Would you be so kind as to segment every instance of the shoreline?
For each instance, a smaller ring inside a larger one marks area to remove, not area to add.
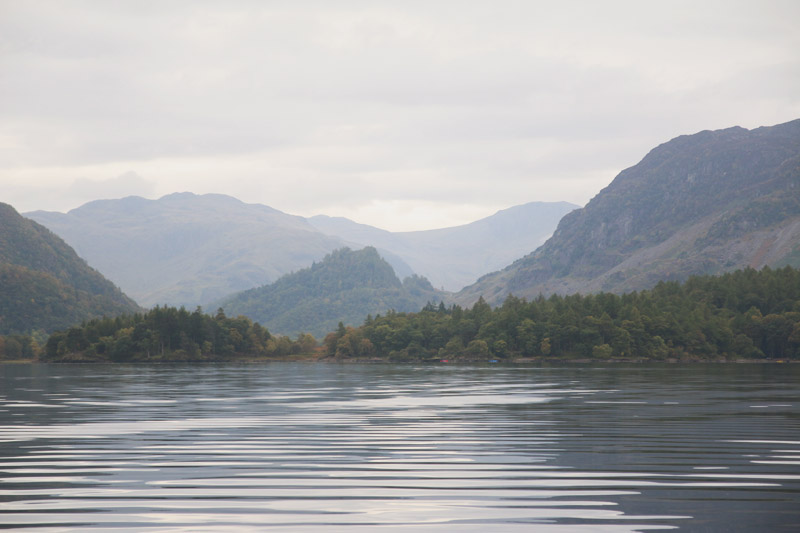
[[[638,358],[614,358],[604,359],[582,358],[522,357],[505,360],[475,360],[461,359],[441,360],[393,361],[383,358],[339,358],[310,354],[284,357],[266,358],[245,357],[221,359],[187,360],[151,360],[118,362],[106,360],[93,360],[86,358],[46,361],[31,359],[0,360],[0,365],[28,364],[32,365],[47,364],[70,365],[95,364],[110,365],[163,365],[186,364],[244,364],[295,363],[339,364],[434,365],[453,365],[457,366],[470,365],[495,365],[502,366],[550,364],[578,365],[597,364],[667,364],[671,365],[718,364],[798,364],[800,360],[794,359],[729,359],[721,358],[711,359],[689,358],[684,359],[670,358],[661,360]]]

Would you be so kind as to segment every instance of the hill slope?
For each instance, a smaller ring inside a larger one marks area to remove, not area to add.
[[[28,332],[34,330],[51,331],[77,324],[84,320],[105,315],[115,315],[139,310],[138,306],[98,272],[91,268],[66,243],[44,227],[19,215],[12,206],[0,202],[0,334]]]
[[[456,291],[477,280],[480,276],[498,269],[523,256],[540,245],[552,234],[561,218],[579,206],[565,202],[532,202],[500,211],[491,216],[465,225],[440,229],[410,232],[390,232],[354,222],[347,219],[319,216],[310,218],[308,222],[327,234],[337,236],[347,241],[377,247],[400,256],[415,272],[423,274],[430,279],[433,285],[452,291]]]
[[[416,276],[407,278],[401,283],[388,263],[379,256],[376,248],[368,247],[357,252],[346,248],[335,251],[310,267],[284,276],[272,284],[248,290],[223,300],[219,304],[229,316],[244,315],[268,328],[271,332],[286,335],[295,335],[303,331],[320,338],[337,327],[339,322],[349,325],[361,325],[368,314],[377,315],[393,309],[397,311],[418,311],[428,302],[442,299],[427,280]]]
[[[499,303],[509,292],[519,296],[534,297],[539,294],[607,291],[622,292],[650,287],[662,279],[684,279],[692,274],[711,274],[741,268],[797,264],[800,249],[800,119],[785,124],[749,130],[737,127],[678,137],[654,149],[638,164],[623,171],[584,208],[574,211],[563,218],[553,236],[542,247],[499,272],[488,275],[459,293],[456,300],[462,303],[474,302],[481,295],[492,303]]]

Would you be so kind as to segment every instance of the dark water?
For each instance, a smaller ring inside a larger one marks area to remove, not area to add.
[[[800,365],[726,365],[515,368],[507,367],[268,364],[240,366],[0,366],[0,527],[53,531],[401,531],[538,531],[613,532],[676,529],[683,531],[800,531]]]

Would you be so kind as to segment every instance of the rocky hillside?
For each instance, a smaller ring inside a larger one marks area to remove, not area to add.
[[[31,332],[35,330],[51,331],[71,326],[93,317],[112,316],[139,310],[138,306],[98,272],[90,267],[61,239],[44,227],[19,215],[12,206],[0,202],[0,334]]]
[[[336,329],[339,322],[355,326],[361,325],[368,315],[384,314],[391,309],[399,312],[418,311],[429,302],[440,301],[441,297],[424,277],[412,276],[401,282],[390,265],[382,259],[375,248],[369,247],[355,252],[347,248],[335,251],[310,267],[284,276],[272,284],[245,291],[218,303],[229,316],[244,315],[268,328],[273,333],[292,336],[302,332],[309,333],[319,338]]]
[[[800,119],[784,124],[750,130],[737,127],[678,137],[654,149],[638,164],[623,171],[584,208],[572,212],[563,218],[553,236],[543,246],[499,272],[485,276],[475,284],[464,289],[456,298],[462,303],[474,302],[482,294],[487,301],[497,304],[510,292],[518,296],[534,297],[540,294],[606,291],[620,292],[648,288],[663,279],[684,279],[692,274],[711,274],[747,267],[797,265],[800,259]]]

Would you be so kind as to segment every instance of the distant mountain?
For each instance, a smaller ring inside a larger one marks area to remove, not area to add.
[[[369,314],[384,314],[391,309],[399,312],[418,311],[429,302],[441,301],[441,296],[426,279],[416,276],[408,277],[401,283],[388,263],[382,259],[375,248],[367,247],[356,252],[346,248],[335,251],[310,267],[282,277],[272,284],[248,290],[223,300],[219,304],[229,316],[244,315],[268,328],[273,333],[293,336],[301,332],[310,333],[320,339],[327,333],[336,329],[339,322],[355,326],[361,325]]]
[[[400,277],[407,277],[414,273],[429,276],[440,286],[458,289],[485,273],[496,269],[539,245],[554,229],[558,218],[576,206],[569,204],[529,204],[502,211],[492,217],[463,226],[438,230],[395,234],[347,220],[324,217],[304,218],[287,214],[263,205],[247,204],[229,196],[212,194],[175,193],[154,201],[136,197],[91,202],[67,213],[37,211],[25,214],[61,237],[91,264],[145,307],[160,304],[193,307],[210,303],[236,292],[272,282],[283,275],[308,266],[334,250],[344,247],[374,246]]]
[[[451,291],[456,291],[473,282],[486,273],[494,271],[525,255],[542,244],[553,233],[561,217],[580,206],[564,202],[533,202],[500,211],[489,217],[464,225],[440,229],[410,232],[391,232],[356,223],[345,218],[318,216],[308,219],[310,223],[323,232],[360,245],[370,245],[397,255],[410,265],[413,271],[427,276],[433,285]]]
[[[800,119],[785,124],[748,130],[739,127],[678,137],[654,149],[638,164],[623,171],[584,208],[574,211],[563,218],[553,236],[541,247],[503,270],[486,276],[457,295],[456,300],[464,304],[476,301],[481,294],[490,303],[499,303],[510,293],[520,297],[534,297],[540,294],[607,291],[620,292],[651,287],[660,280],[682,280],[692,274],[711,274],[749,267],[800,265]]]
[[[199,304],[204,305],[235,292],[274,281],[282,275],[307,266],[346,244],[340,239],[322,234],[301,217],[289,215],[264,205],[247,204],[229,196],[210,194],[175,193],[154,201],[136,197],[90,202],[65,214],[39,211],[27,214],[62,237],[92,264],[147,308],[157,304],[193,307]]]
[[[49,332],[71,326],[93,317],[112,316],[139,310],[138,306],[98,272],[91,268],[61,239],[44,227],[19,215],[12,206],[0,202],[0,334],[23,333],[38,330]]]

